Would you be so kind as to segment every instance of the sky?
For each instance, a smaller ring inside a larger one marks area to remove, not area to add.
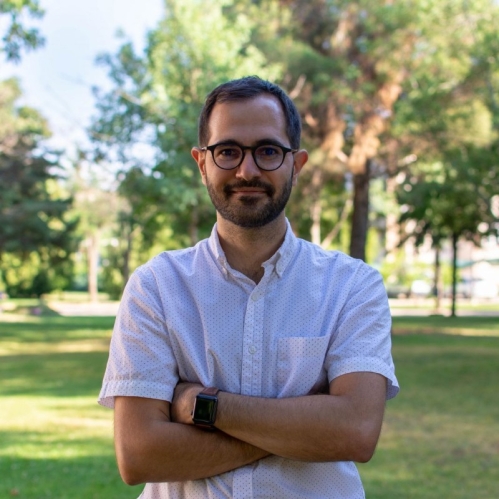
[[[38,27],[46,41],[44,46],[34,51],[22,53],[21,63],[15,64],[0,60],[0,80],[15,76],[19,78],[23,92],[22,104],[38,109],[49,121],[53,136],[49,142],[51,147],[73,149],[75,144],[83,146],[86,142],[85,128],[89,125],[91,116],[95,113],[94,100],[91,90],[93,86],[109,88],[110,84],[106,74],[106,69],[95,64],[96,56],[102,53],[115,53],[124,40],[116,36],[118,30],[122,30],[140,52],[144,48],[147,32],[155,27],[162,17],[164,7],[162,0],[39,0],[45,11],[45,16],[40,20],[30,20],[29,24]]]

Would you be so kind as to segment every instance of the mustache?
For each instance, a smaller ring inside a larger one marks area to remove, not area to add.
[[[247,188],[256,188],[263,189],[267,195],[272,196],[275,192],[275,188],[270,184],[265,183],[258,179],[254,179],[249,181],[242,180],[229,184],[225,185],[223,189],[225,194],[230,195],[234,189]]]

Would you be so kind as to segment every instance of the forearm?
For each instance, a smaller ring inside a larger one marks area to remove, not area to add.
[[[386,393],[386,381],[384,377],[373,373],[353,373],[336,378],[331,384],[329,395],[312,395],[293,398],[275,399],[252,397],[220,392],[216,424],[217,428],[231,436],[274,454],[291,459],[310,461],[339,461],[350,460],[362,462],[368,461],[373,455],[381,429]]]
[[[225,433],[275,454],[290,459],[318,462],[325,461],[342,461],[347,460],[364,461],[369,459],[374,445],[369,436],[372,432],[368,424],[355,414],[348,402],[339,397],[328,395],[315,395],[284,399],[271,399],[247,397],[225,393],[219,395],[219,411],[217,419],[217,427]]]
[[[219,431],[211,432],[191,426],[170,422],[162,411],[153,412],[154,416],[144,424],[144,413],[140,405],[147,399],[136,399],[125,397],[117,399],[115,411],[118,417],[123,416],[115,427],[116,454],[121,475],[124,481],[131,485],[148,482],[169,482],[201,479],[220,474],[245,465],[267,456],[268,452]]]

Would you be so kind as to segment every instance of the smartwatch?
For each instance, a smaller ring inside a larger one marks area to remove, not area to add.
[[[204,388],[196,397],[192,414],[192,419],[195,425],[199,426],[206,429],[215,430],[214,426],[216,417],[218,401],[217,394],[220,389],[213,387]]]

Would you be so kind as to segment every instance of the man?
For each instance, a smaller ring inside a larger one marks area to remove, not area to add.
[[[118,465],[124,481],[129,484],[147,483],[141,498],[344,498],[353,499],[365,497],[354,461],[365,462],[371,458],[379,436],[386,399],[396,395],[398,387],[390,352],[390,315],[380,275],[364,263],[337,252],[328,252],[294,236],[283,211],[308,155],[300,146],[300,119],[294,104],[279,87],[256,77],[248,77],[219,86],[208,96],[199,121],[199,146],[191,150],[217,212],[217,221],[210,238],[189,249],[163,253],[135,271],[126,288],[113,332],[110,357],[99,402],[115,409],[115,440]]]

